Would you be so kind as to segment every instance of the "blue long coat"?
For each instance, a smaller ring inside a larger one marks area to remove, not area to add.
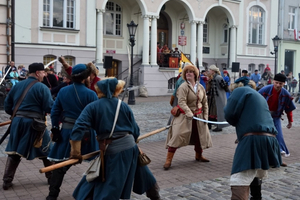
[[[279,96],[278,106],[277,111],[276,111],[272,114],[273,120],[273,121],[278,132],[276,136],[277,139],[279,143],[281,152],[284,151],[286,155],[289,155],[289,151],[286,145],[284,140],[283,135],[281,124],[281,117],[283,113],[283,111],[287,112],[292,111],[296,108],[294,102],[292,101],[293,99],[288,91],[284,88],[282,88],[280,93]],[[263,88],[258,91],[266,100],[267,102],[272,93],[273,88],[273,84],[265,86]]]
[[[34,148],[33,145],[35,138],[31,127],[33,120],[32,118],[18,117],[14,117],[11,123],[10,137],[5,151],[8,154],[17,154],[29,160],[39,157],[45,157],[48,155],[49,151],[48,145],[50,141],[50,136],[47,130],[44,134],[42,147],[38,148]],[[53,102],[50,91],[43,83],[37,82],[30,88],[19,107],[18,111],[28,111],[40,113],[41,115],[45,115],[45,113],[50,113]],[[12,115],[14,108],[17,103],[23,92],[26,88],[31,82],[36,80],[36,78],[31,76],[25,80],[15,85],[8,94],[5,100],[4,110],[7,114]]]
[[[82,200],[86,198],[89,193],[93,190],[93,199],[102,200],[109,200],[130,199],[131,191],[133,185],[133,193],[142,194],[152,187],[157,182],[147,166],[141,167],[137,165],[137,161],[139,152],[138,148],[135,142],[140,134],[138,125],[137,125],[130,107],[126,103],[122,102],[120,107],[119,116],[115,126],[113,138],[115,134],[127,132],[130,134],[114,141],[108,146],[104,157],[105,163],[105,174],[106,182],[101,182],[101,176],[91,182],[87,182],[85,175],[76,188],[73,194],[73,197],[78,200]],[[114,97],[110,98],[103,97],[98,100],[87,105],[77,120],[71,135],[71,140],[79,141],[83,137],[83,133],[86,127],[90,127],[96,130],[98,139],[103,139],[108,138],[112,129],[117,105],[118,99]],[[107,84],[106,89],[113,89],[116,87],[109,84],[110,80],[99,81]]]
[[[224,109],[226,119],[228,123],[236,127],[236,132],[239,142],[236,149],[233,161],[232,170],[232,174],[251,169],[260,169],[267,170],[270,166],[279,167],[281,163],[281,157],[279,145],[277,140],[275,137],[265,136],[257,136],[255,135],[243,137],[245,133],[258,132],[263,132],[276,135],[277,131],[275,127],[265,99],[256,91],[248,86],[236,88],[232,93],[228,99],[226,107]]]
[[[98,99],[95,93],[91,90],[87,88],[84,84],[80,83],[75,83],[65,87],[60,90],[51,111],[51,116],[52,126],[58,127],[61,119],[64,124],[64,118],[67,117],[76,120],[86,105]],[[62,161],[68,159],[70,155],[71,146],[69,141],[73,126],[70,126],[70,128],[62,128],[61,131],[62,141],[54,144],[49,154],[48,159],[52,161]],[[96,139],[96,134],[94,130],[89,130],[91,136],[90,143],[82,144],[81,149],[81,154],[83,155],[95,151],[99,150],[98,143]],[[78,94],[78,97],[76,93],[74,86]],[[80,103],[78,99],[80,97]]]

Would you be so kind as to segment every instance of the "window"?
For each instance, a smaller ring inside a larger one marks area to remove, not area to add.
[[[223,43],[227,43],[228,39],[228,24],[223,24]]]
[[[251,44],[262,44],[264,43],[263,39],[264,40],[263,36],[265,27],[265,13],[262,8],[261,8],[257,6],[254,6],[250,8],[249,13],[249,41],[247,41]]]
[[[121,21],[122,11],[121,7],[117,4],[113,2],[107,2],[106,6],[106,10],[104,16],[104,34],[107,35],[112,35],[121,36]]]
[[[70,66],[74,66],[75,64],[75,58],[72,56],[64,56],[65,60]]]
[[[248,71],[249,73],[253,73],[255,68],[255,64],[249,64],[248,67]]]
[[[289,11],[288,16],[289,14],[288,21],[289,19],[288,24],[288,29],[295,29],[295,25],[296,23],[295,21],[296,17],[295,19],[296,13],[296,7],[289,7]]]
[[[204,43],[208,43],[208,20],[209,19],[205,18],[205,24],[203,26],[203,41]]]
[[[56,56],[50,55],[45,55],[43,58],[43,64],[45,65],[56,59]],[[54,62],[52,66],[53,66],[56,71],[56,62]]]
[[[227,64],[225,63],[221,63],[221,67],[222,69],[226,69],[227,68]]]
[[[264,69],[265,69],[265,65],[264,64],[260,64],[259,63],[258,68],[259,73],[263,73]]]
[[[48,27],[57,27],[74,29],[75,27],[75,0],[43,0],[43,26]]]

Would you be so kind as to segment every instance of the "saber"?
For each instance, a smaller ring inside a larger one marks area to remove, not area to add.
[[[75,164],[79,162],[79,159],[70,159],[65,161],[46,167],[42,168],[38,171],[41,173],[43,173],[55,170],[56,169],[70,165],[71,165]],[[88,154],[82,155],[82,160],[85,160],[94,156],[98,155],[100,152],[100,150],[94,152],[92,152]]]
[[[136,143],[137,143],[141,140],[153,135],[154,135],[163,131],[170,128],[172,126],[170,125],[165,127],[164,127],[153,131],[145,134],[139,137],[138,138]]]
[[[0,83],[1,86],[2,82],[6,79],[5,78],[9,72],[11,68],[11,65],[3,77]]]
[[[193,117],[193,119],[204,122],[208,123],[217,124],[227,124],[229,123],[225,121],[223,122],[218,122],[206,120],[195,117]]]
[[[46,167],[42,168],[38,171],[41,173],[43,173],[55,170],[56,169],[61,168],[66,166],[71,165],[78,163],[78,159],[70,159],[65,161]],[[163,131],[169,128],[171,126],[168,126],[161,128],[151,132],[145,134],[141,136],[137,139],[137,143],[141,140],[145,138]],[[99,154],[101,150],[99,150],[88,154],[86,154],[82,156],[82,160],[86,160],[86,159],[90,158]]]
[[[53,60],[47,64],[46,63],[45,68],[52,64],[54,64],[52,63],[59,61],[56,59],[54,60]]]

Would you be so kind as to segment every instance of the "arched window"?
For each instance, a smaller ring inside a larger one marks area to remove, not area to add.
[[[112,35],[121,36],[121,28],[122,12],[122,8],[117,4],[113,2],[107,2],[106,6],[106,10],[104,14],[104,35]]]
[[[223,43],[227,43],[228,41],[228,24],[223,24]]]
[[[65,60],[70,66],[74,66],[75,64],[75,58],[72,56],[64,56]]]
[[[253,64],[249,64],[248,67],[248,73],[253,73],[255,69],[255,64],[251,63]]]
[[[265,65],[264,64],[259,64],[258,67],[259,74],[260,72],[262,74],[265,68]]]
[[[250,8],[249,13],[249,29],[248,34],[249,38],[248,40],[249,44],[264,44],[264,40],[265,24],[265,13],[263,9],[261,7],[257,6],[254,6]]]
[[[205,18],[205,24],[203,26],[203,41],[204,43],[208,43],[208,38],[209,40],[208,33],[208,18]]]

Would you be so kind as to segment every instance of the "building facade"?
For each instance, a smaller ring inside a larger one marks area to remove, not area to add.
[[[157,43],[160,47],[166,44],[171,51],[177,48],[182,52],[188,55],[192,63],[197,64],[201,70],[215,63],[220,69],[225,67],[231,72],[233,62],[239,63],[239,69],[247,69],[251,74],[256,68],[262,73],[268,63],[274,73],[274,55],[269,54],[273,49],[272,37],[277,34],[278,12],[279,5],[278,1],[262,0],[108,0],[24,0],[15,2],[15,59],[16,65],[23,64],[27,65],[33,62],[42,62],[47,63],[61,55],[66,57],[67,61],[72,65],[79,63],[95,62],[100,71],[100,77],[106,75],[126,79],[128,73],[130,53],[129,36],[127,25],[133,20],[138,25],[135,37],[135,45],[133,49],[133,72],[135,79],[135,85],[143,85],[147,88],[149,96],[167,95],[169,91],[168,81],[178,74],[178,69],[160,64],[161,59],[169,61],[172,54],[157,52]],[[60,71],[61,65],[56,62],[55,67],[56,71]],[[239,73],[231,73],[231,78],[237,78]],[[112,58],[111,67],[104,62]]]
[[[294,77],[299,81],[300,77],[300,58],[299,60],[300,52],[300,6],[300,0],[279,0],[279,12],[278,31],[278,35],[281,40],[278,49],[278,72],[284,70],[286,75],[292,72]],[[299,82],[296,91],[298,91],[299,87]]]

